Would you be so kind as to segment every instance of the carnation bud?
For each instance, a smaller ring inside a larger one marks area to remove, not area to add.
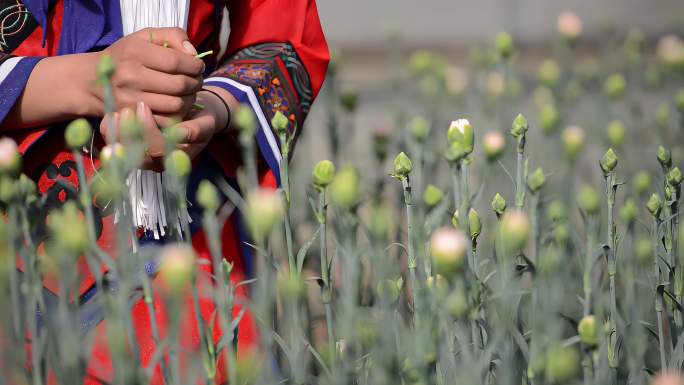
[[[251,108],[247,105],[242,105],[233,113],[232,120],[240,130],[242,136],[249,137],[253,136],[256,130],[256,123],[254,114]]]
[[[517,252],[524,248],[528,241],[530,234],[531,226],[527,215],[520,211],[515,210],[513,211],[507,211],[503,216],[500,225],[500,229],[501,239],[506,250],[510,253]]]
[[[544,173],[541,168],[537,168],[535,171],[530,174],[527,178],[527,185],[529,189],[533,194],[538,192],[544,185],[546,181]]]
[[[471,208],[468,215],[468,218],[470,234],[472,240],[475,241],[481,233],[482,227],[481,221],[479,215],[475,209]]]
[[[284,210],[281,196],[276,190],[264,188],[258,188],[248,194],[246,200],[246,217],[251,233],[256,239],[263,240],[271,231],[277,222],[281,219]]]
[[[575,13],[566,11],[560,14],[557,20],[557,28],[559,33],[565,38],[569,40],[575,40],[581,36],[583,28],[583,25],[581,20]]]
[[[652,242],[650,237],[642,235],[636,239],[634,248],[636,257],[638,262],[642,265],[646,265],[652,262]]]
[[[576,349],[572,346],[558,346],[551,349],[547,355],[546,359],[545,372],[548,381],[554,383],[562,383],[567,381],[574,377],[578,373],[579,359],[579,355]]]
[[[555,105],[550,103],[545,103],[541,108],[539,112],[539,123],[542,130],[545,134],[549,134],[555,131],[558,125],[559,121],[559,115]]]
[[[599,163],[604,175],[608,176],[607,175],[613,172],[618,163],[618,159],[615,153],[611,147],[606,152],[601,159]]]
[[[657,152],[657,158],[659,162],[663,168],[668,169],[672,166],[672,159],[670,150],[667,149],[661,145],[661,146],[658,147]]]
[[[513,53],[515,48],[513,40],[511,36],[506,32],[500,32],[496,35],[495,42],[495,46],[498,53],[502,58],[509,58]]]
[[[670,119],[670,115],[668,103],[664,103],[659,106],[659,107],[656,113],[655,120],[657,125],[662,128],[665,128],[669,126]]]
[[[614,74],[609,76],[604,83],[604,92],[609,99],[613,100],[617,100],[622,98],[625,92],[626,86],[626,82],[624,77],[620,74]]]
[[[0,176],[0,202],[7,203],[14,202],[17,195],[16,180],[7,176],[3,175],[4,176]]]
[[[494,212],[498,217],[504,214],[504,213],[506,209],[506,202],[504,198],[498,193],[496,193],[491,202],[491,207]]]
[[[606,130],[606,136],[609,142],[612,146],[619,147],[623,145],[625,138],[626,134],[626,130],[624,125],[621,121],[617,120],[613,120],[607,125]]]
[[[554,228],[553,233],[554,239],[557,244],[562,245],[566,243],[569,238],[570,233],[567,224],[563,223],[558,223]]]
[[[352,87],[346,84],[341,91],[339,97],[340,103],[344,110],[348,112],[352,112],[356,110],[358,99],[358,92]]]
[[[330,186],[330,194],[332,203],[344,209],[350,209],[355,206],[358,200],[360,187],[358,174],[353,167],[348,166],[341,169],[335,176]]]
[[[638,215],[638,208],[636,204],[633,199],[627,199],[620,210],[620,216],[624,223],[628,225],[632,225],[635,221]]]
[[[448,143],[460,143],[463,149],[466,154],[470,154],[473,150],[474,142],[474,132],[472,127],[470,123],[467,119],[459,119],[455,121],[452,121],[447,133]]]
[[[458,320],[462,319],[466,317],[468,313],[469,307],[467,296],[465,292],[462,288],[457,288],[449,294],[446,300],[446,308],[449,313],[454,319]]]
[[[407,178],[412,170],[413,166],[411,161],[407,155],[403,152],[401,152],[394,158],[394,169],[393,174],[398,178],[403,179]]]
[[[518,114],[514,120],[512,124],[510,132],[512,136],[519,140],[525,136],[528,129],[529,125],[526,118],[522,114]]]
[[[423,196],[423,200],[425,204],[428,208],[432,208],[438,204],[442,201],[444,195],[442,191],[438,188],[432,184],[428,184],[425,189]]]
[[[17,186],[17,191],[18,195],[22,200],[23,204],[29,204],[33,202],[37,199],[37,192],[38,192],[36,183],[34,181],[24,174],[21,174],[18,181]]]
[[[162,287],[168,294],[174,297],[180,296],[191,283],[193,281],[195,272],[195,252],[191,247],[180,245],[170,245],[162,248],[160,256],[159,276],[163,284]]]
[[[588,346],[595,347],[598,343],[598,335],[597,330],[596,319],[594,315],[588,315],[581,319],[578,325],[578,332],[580,339],[582,343]]]
[[[459,231],[444,227],[436,230],[432,235],[430,242],[430,250],[434,268],[436,272],[446,277],[450,277],[459,271],[465,257],[469,243],[466,237]]]
[[[664,187],[664,196],[665,200],[670,201],[674,200],[677,194],[677,189],[671,185],[667,183]]]
[[[113,75],[115,71],[115,66],[111,55],[107,54],[103,54],[100,59],[97,68],[97,76],[99,80],[110,79]]]
[[[429,134],[430,126],[427,120],[422,117],[416,117],[410,122],[409,127],[410,133],[416,142],[423,143]]]
[[[88,121],[84,118],[80,118],[73,121],[66,127],[65,133],[65,137],[66,143],[71,150],[78,149],[86,145],[90,139],[92,135],[92,129]]]
[[[565,206],[561,200],[554,200],[548,205],[547,210],[547,217],[550,221],[557,222],[564,221],[567,216]]]
[[[681,184],[682,182],[682,173],[678,166],[672,167],[666,176],[667,183],[671,186],[675,187]]]
[[[314,187],[321,192],[326,187],[333,181],[335,174],[335,167],[333,163],[329,160],[321,160],[315,165],[312,173],[313,183]]]
[[[558,65],[555,61],[550,59],[546,59],[541,62],[538,68],[537,75],[541,83],[547,86],[551,87],[555,85],[558,81],[560,77],[560,69]]]
[[[71,256],[76,257],[80,256],[86,248],[88,243],[87,230],[85,222],[81,213],[73,201],[68,201],[58,210],[50,212],[47,219],[47,224],[53,235],[56,242],[60,247],[63,250]]]
[[[503,154],[506,145],[505,140],[505,136],[501,132],[497,131],[490,131],[484,135],[482,144],[487,160],[491,162],[499,158]]]
[[[651,385],[680,385],[684,384],[684,379],[679,373],[675,372],[669,373],[659,373],[654,376],[652,380]]]
[[[281,111],[277,111],[271,120],[271,125],[275,133],[279,136],[287,135],[288,133],[289,120]]]
[[[287,300],[295,300],[301,297],[305,294],[306,287],[304,283],[301,278],[297,275],[288,273],[284,273],[279,275],[278,284],[278,290],[282,297]]]
[[[181,150],[173,150],[165,159],[165,170],[177,176],[181,177],[185,177],[189,175],[191,171],[192,167],[192,163],[190,158],[187,153]]]
[[[21,164],[21,157],[16,142],[12,139],[8,137],[0,138],[0,174],[18,175]]]
[[[100,153],[100,160],[105,167],[112,161],[113,157],[117,157],[116,158],[118,162],[123,162],[125,159],[125,148],[118,142],[111,145],[105,145],[102,149]]]
[[[399,298],[403,284],[403,281],[400,277],[398,280],[386,279],[379,282],[376,287],[377,294],[380,298],[385,300],[390,303],[396,302]]]
[[[564,130],[562,134],[562,138],[566,155],[571,161],[575,160],[582,149],[584,145],[585,141],[585,135],[584,131],[581,127],[577,126],[570,126]]]
[[[460,142],[454,142],[449,144],[449,146],[445,154],[446,159],[451,163],[458,162],[465,158],[468,154]]]
[[[588,185],[584,185],[579,191],[577,200],[580,207],[584,211],[589,215],[595,215],[599,213],[600,207],[600,200],[599,195],[592,187]]]
[[[658,218],[662,209],[663,205],[662,199],[660,197],[657,193],[653,193],[647,202],[646,206],[648,210],[654,217]]]
[[[386,125],[378,125],[373,128],[372,135],[372,140],[373,148],[376,158],[380,161],[377,163],[383,163],[387,155],[387,151],[391,132],[391,129]]]
[[[197,201],[201,207],[208,211],[213,212],[217,210],[220,204],[220,200],[218,192],[216,188],[213,183],[208,180],[202,180],[199,185],[197,191],[196,197]]]
[[[684,88],[680,88],[677,92],[675,98],[675,103],[676,107],[680,112],[684,112]]]
[[[369,229],[372,235],[378,238],[387,238],[389,232],[393,222],[393,215],[392,211],[388,210],[385,205],[374,205],[371,210],[369,224]]]
[[[646,171],[642,170],[635,174],[633,178],[633,187],[635,192],[640,196],[645,195],[651,188],[652,181],[650,174]]]

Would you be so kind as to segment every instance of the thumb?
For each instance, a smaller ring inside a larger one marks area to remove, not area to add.
[[[190,41],[186,32],[180,28],[151,28],[147,30],[150,42],[159,45],[165,45],[178,51],[193,55],[197,55],[197,50]]]

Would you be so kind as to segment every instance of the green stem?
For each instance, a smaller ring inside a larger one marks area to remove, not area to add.
[[[516,163],[516,186],[515,205],[518,209],[522,209],[524,205],[525,197],[525,189],[524,176],[525,172],[524,155],[525,145],[526,139],[524,135],[518,139]]]
[[[420,302],[420,294],[418,291],[418,286],[416,272],[417,263],[414,248],[414,239],[413,204],[411,186],[408,176],[402,179],[402,184],[404,192],[404,202],[406,206],[407,222],[407,234],[408,256],[408,266],[411,289],[413,297],[414,311],[413,310],[414,322],[418,326],[419,312],[423,309]]]
[[[331,303],[332,299],[332,293],[329,274],[329,260],[327,254],[327,207],[326,203],[325,188],[319,192],[318,211],[318,217],[321,228],[319,238],[320,251],[319,252],[322,284],[321,289],[322,301],[325,307],[325,311],[327,334],[329,354],[333,364],[331,366],[334,371],[335,341],[333,326],[333,320]]]
[[[652,226],[652,244],[654,260],[654,273],[656,285],[656,297],[655,308],[658,326],[658,336],[661,371],[665,371],[667,368],[667,361],[665,349],[665,340],[663,328],[663,299],[657,287],[661,284],[661,274],[658,261],[658,256],[659,230],[660,220],[655,216]]]
[[[293,247],[293,240],[290,219],[290,211],[291,195],[289,179],[289,144],[285,134],[280,135],[281,151],[282,157],[280,165],[281,184],[285,197],[285,212],[283,221],[284,225],[286,246],[287,248],[289,268],[292,275],[302,273],[297,270],[297,265]]]
[[[615,183],[615,172],[610,172],[605,178],[606,185],[607,215],[607,244],[610,248],[608,252],[608,268],[610,291],[610,316],[609,325],[610,329],[608,355],[608,362],[612,373],[611,377],[614,384],[617,380],[617,370],[619,363],[617,355],[617,343],[618,337],[616,324],[618,315],[616,301],[616,289],[615,284],[617,253],[616,230],[614,222],[614,212],[615,196],[617,187]]]

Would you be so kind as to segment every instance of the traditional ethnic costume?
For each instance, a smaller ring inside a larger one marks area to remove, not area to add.
[[[156,19],[165,7],[172,7],[178,26],[183,27],[198,52],[213,50],[214,55],[206,59],[205,85],[222,87],[242,103],[252,108],[258,124],[256,138],[260,150],[259,179],[264,186],[276,187],[279,181],[280,146],[270,126],[271,119],[278,110],[289,118],[293,136],[297,134],[322,84],[329,57],[314,0],[0,0],[0,123],[5,118],[20,96],[35,65],[44,57],[102,50],[123,36],[143,26],[154,27],[173,26]],[[79,188],[74,158],[62,138],[66,123],[19,130],[6,129],[0,135],[13,137],[24,157],[23,172],[35,180],[45,201],[37,215],[42,224],[47,212],[78,196]],[[241,157],[238,144],[229,138],[215,137],[202,154],[193,160],[193,171],[188,184],[189,214],[191,218],[192,243],[200,258],[210,260],[209,249],[201,228],[201,218],[193,194],[200,180],[219,176],[234,184]],[[111,357],[105,335],[106,322],[97,314],[81,321],[80,330],[94,338],[85,384],[111,383],[113,375]],[[247,237],[238,213],[234,212],[221,231],[224,256],[235,265],[230,278],[235,283],[245,280],[253,273],[250,251],[243,241]],[[139,346],[141,365],[147,366],[156,348],[152,337],[149,316],[144,300],[140,299],[131,306],[132,323]],[[112,249],[115,212],[95,200],[93,204],[99,245],[105,250]],[[93,277],[83,257],[75,263],[82,276],[78,301],[86,307],[97,295]],[[253,318],[247,312],[240,322],[237,334],[238,354],[255,346],[257,335]],[[141,242],[163,242],[164,223],[148,215],[140,227]],[[200,342],[191,309],[182,323],[183,346],[188,349],[197,348]],[[96,133],[92,148],[82,154],[88,178],[100,167],[96,154],[105,141]],[[168,319],[162,300],[154,298],[159,330],[164,332]],[[216,309],[210,298],[201,298],[200,305],[202,318],[209,323]],[[44,292],[49,296],[60,295],[57,277],[44,276]],[[198,264],[200,271],[198,281],[211,281],[211,263]],[[40,243],[48,239],[45,226],[38,226],[33,238]],[[220,35],[222,22],[231,29],[226,42]],[[158,364],[151,383],[161,383],[161,372]],[[237,297],[249,296],[245,285],[237,289]],[[226,382],[226,373],[219,369],[217,384]],[[215,342],[221,337],[218,328],[213,337]],[[99,126],[99,118],[91,121],[94,127]],[[153,277],[155,266],[150,266],[149,272]],[[241,310],[238,305],[233,312],[237,315]]]

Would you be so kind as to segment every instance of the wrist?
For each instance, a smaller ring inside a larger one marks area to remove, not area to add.
[[[58,79],[69,79],[66,100],[68,112],[78,117],[85,116],[104,116],[104,104],[102,96],[102,86],[97,83],[97,66],[103,53],[99,52],[93,53],[87,53],[62,56],[63,61],[59,67],[62,69],[61,76],[54,77]]]
[[[216,87],[207,87],[199,91],[197,95],[197,99],[196,103],[203,106],[203,111],[206,112],[211,113],[214,119],[214,127],[213,134],[215,135],[225,133],[230,125],[231,117],[231,108],[222,95],[214,89]]]

